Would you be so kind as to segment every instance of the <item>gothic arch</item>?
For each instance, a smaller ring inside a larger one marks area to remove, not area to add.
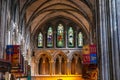
[[[64,75],[67,74],[67,57],[64,52],[60,51],[56,53],[55,53],[54,57],[55,67],[55,74],[60,74]]]
[[[41,55],[46,55],[48,58],[50,62],[52,59],[51,53],[47,51],[43,50],[41,50],[35,53],[36,61],[40,61],[39,60],[41,57]]]
[[[71,59],[71,74],[81,74],[82,72],[82,62],[81,55],[78,53],[73,53]]]
[[[42,54],[39,60],[38,67],[38,73],[41,74],[50,74],[50,67],[49,64],[50,66],[50,61],[48,57],[49,56],[47,56],[44,54]]]
[[[59,55],[63,56],[63,57],[67,62],[67,55],[63,52],[59,50],[59,52],[58,50],[55,54],[54,52],[53,60],[55,61],[58,56]]]
[[[82,57],[81,52],[73,52],[68,54],[68,59],[71,61],[75,54],[76,55],[82,60]]]

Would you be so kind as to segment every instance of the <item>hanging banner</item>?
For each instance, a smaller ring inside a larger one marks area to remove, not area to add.
[[[97,55],[95,54],[90,54],[90,64],[97,64]]]
[[[96,48],[96,44],[91,44],[93,45],[87,45],[83,46],[82,53],[83,60],[83,64],[97,64],[97,56],[96,52],[97,54]]]
[[[90,46],[90,53],[95,54],[97,53],[96,46],[97,45],[93,44],[91,45]]]
[[[14,49],[13,45],[7,45],[6,48],[6,54],[8,55],[9,54],[13,54],[14,53]]]
[[[91,46],[90,44],[90,64],[97,64],[97,51],[96,44],[92,44]]]
[[[84,54],[82,55],[83,63],[84,64],[90,64],[90,54]]]
[[[89,45],[84,45],[82,51],[82,58],[83,64],[90,64],[90,50]]]
[[[6,60],[11,62],[11,54],[15,53],[14,52],[14,50],[13,45],[7,45],[6,48]]]
[[[20,49],[20,45],[7,45],[6,48],[6,60],[10,61],[12,65],[11,64],[12,69],[11,72],[20,72],[21,64],[22,66],[21,58]]]
[[[19,69],[20,67],[20,57],[21,59],[20,52],[20,47],[21,46],[17,45],[12,46],[14,47],[14,52],[11,57],[12,68],[15,69]]]
[[[82,54],[90,54],[90,49],[89,45],[84,45],[82,50]]]

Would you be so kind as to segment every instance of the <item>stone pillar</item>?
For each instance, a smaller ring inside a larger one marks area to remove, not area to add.
[[[52,73],[52,61],[49,61],[50,66],[49,71],[50,76]]]
[[[61,67],[62,61],[60,57],[59,62],[59,74],[61,74]]]
[[[55,63],[57,62],[53,61],[52,64],[52,75],[55,75]]]
[[[117,11],[117,21],[118,29],[118,33],[119,43],[120,45],[120,26],[119,28],[120,24],[120,0],[116,0],[116,5],[117,9],[116,13]],[[119,49],[120,51],[120,46]],[[120,62],[120,57],[119,60]],[[119,54],[119,56],[120,56],[120,55]]]
[[[35,65],[37,65],[33,68],[35,68],[34,71],[35,69],[35,74],[38,75],[40,74],[38,72],[40,71],[37,69],[41,67],[38,67],[39,63],[39,61],[35,61]]]
[[[42,66],[42,70],[43,68],[42,73],[45,74],[45,59],[43,59]]]
[[[120,55],[119,47],[120,43],[119,45],[119,34],[118,33],[120,25],[119,27],[117,21],[118,21],[117,16],[117,12],[116,14],[117,10],[116,4],[117,6],[116,1],[117,0],[109,0],[109,12],[110,10],[109,15],[109,20],[110,24],[109,24],[110,38],[111,43],[110,47],[111,45],[110,50],[112,58],[110,58],[112,63],[111,62],[112,66],[112,67],[110,68],[114,70],[111,72],[111,79],[114,80],[119,80],[120,78],[120,58],[118,57],[120,57],[119,53]]]
[[[67,62],[66,60],[64,65],[65,65],[64,69],[65,67],[65,76],[67,73]]]
[[[67,60],[67,74],[70,75],[71,73],[71,61],[69,60]]]
[[[78,74],[77,70],[78,58],[76,56],[75,61],[75,74]]]
[[[8,1],[10,0],[1,0],[0,3],[1,1],[1,6],[0,4],[1,8],[1,11],[0,9],[1,16],[0,14],[1,18],[0,16],[1,20],[0,25],[1,28],[0,29],[0,58],[2,58],[3,59],[5,47],[5,35],[7,24],[7,5],[8,7],[7,2]]]
[[[107,9],[107,5],[106,4],[108,3],[107,0],[99,0],[99,14],[100,20],[99,18],[100,24],[99,22],[99,26],[100,27],[96,26],[97,28],[100,32],[97,33],[100,35],[96,35],[99,37],[98,40],[99,43],[97,43],[101,45],[98,45],[98,49],[100,49],[100,51],[98,51],[98,53],[101,57],[100,58],[101,62],[100,60],[100,66],[99,64],[100,68],[100,77],[101,79],[99,80],[110,80],[110,69],[109,60],[110,62],[109,58],[109,54],[108,41],[108,25],[107,18],[108,20]]]
[[[50,75],[53,75],[54,73],[54,67],[55,69],[54,61],[53,60],[49,62],[50,64]]]
[[[119,40],[118,42],[116,42],[117,44],[116,45],[118,45],[116,49],[117,49],[117,54],[116,55],[117,57],[115,58],[117,63],[116,65],[117,65],[116,67],[117,67],[116,72],[118,73],[116,75],[117,75],[117,80],[120,79],[120,0],[116,0],[116,3],[115,6],[117,6],[115,7],[117,9],[116,12],[117,12],[117,15],[116,18],[117,18],[116,24],[117,23],[117,31],[119,32],[117,33],[117,40]],[[117,7],[117,8],[116,7]],[[119,50],[119,51],[118,51]]]
[[[96,36],[101,36],[98,39],[98,53],[100,57],[99,60],[100,58],[100,72],[99,70],[100,74],[100,80],[119,80],[120,78],[120,57],[119,59],[120,54],[118,53],[120,53],[119,48],[119,37],[118,30],[119,32],[119,27],[117,23],[118,19],[117,21],[116,8],[117,10],[116,4],[116,0],[99,0],[99,19],[100,17],[99,22],[100,22],[99,27],[97,25],[97,31],[99,35]]]

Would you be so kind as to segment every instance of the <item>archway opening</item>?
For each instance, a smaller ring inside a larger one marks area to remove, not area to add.
[[[37,72],[41,75],[49,75],[50,73],[50,65],[49,67],[50,63],[49,58],[44,54],[42,55],[41,56],[39,60],[39,62],[38,66],[39,64],[38,68],[39,72]]]

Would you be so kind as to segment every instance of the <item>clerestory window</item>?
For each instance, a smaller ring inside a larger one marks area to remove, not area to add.
[[[43,48],[45,46],[48,48],[67,48],[65,47],[70,48],[79,48],[83,47],[84,42],[83,35],[82,30],[81,32],[78,28],[77,30],[74,26],[66,26],[61,23],[58,23],[57,26],[51,26],[51,25],[47,28],[45,29],[48,29],[42,32],[42,30],[39,32],[38,37],[38,43],[37,47],[39,48]],[[43,40],[44,39],[46,40]]]

